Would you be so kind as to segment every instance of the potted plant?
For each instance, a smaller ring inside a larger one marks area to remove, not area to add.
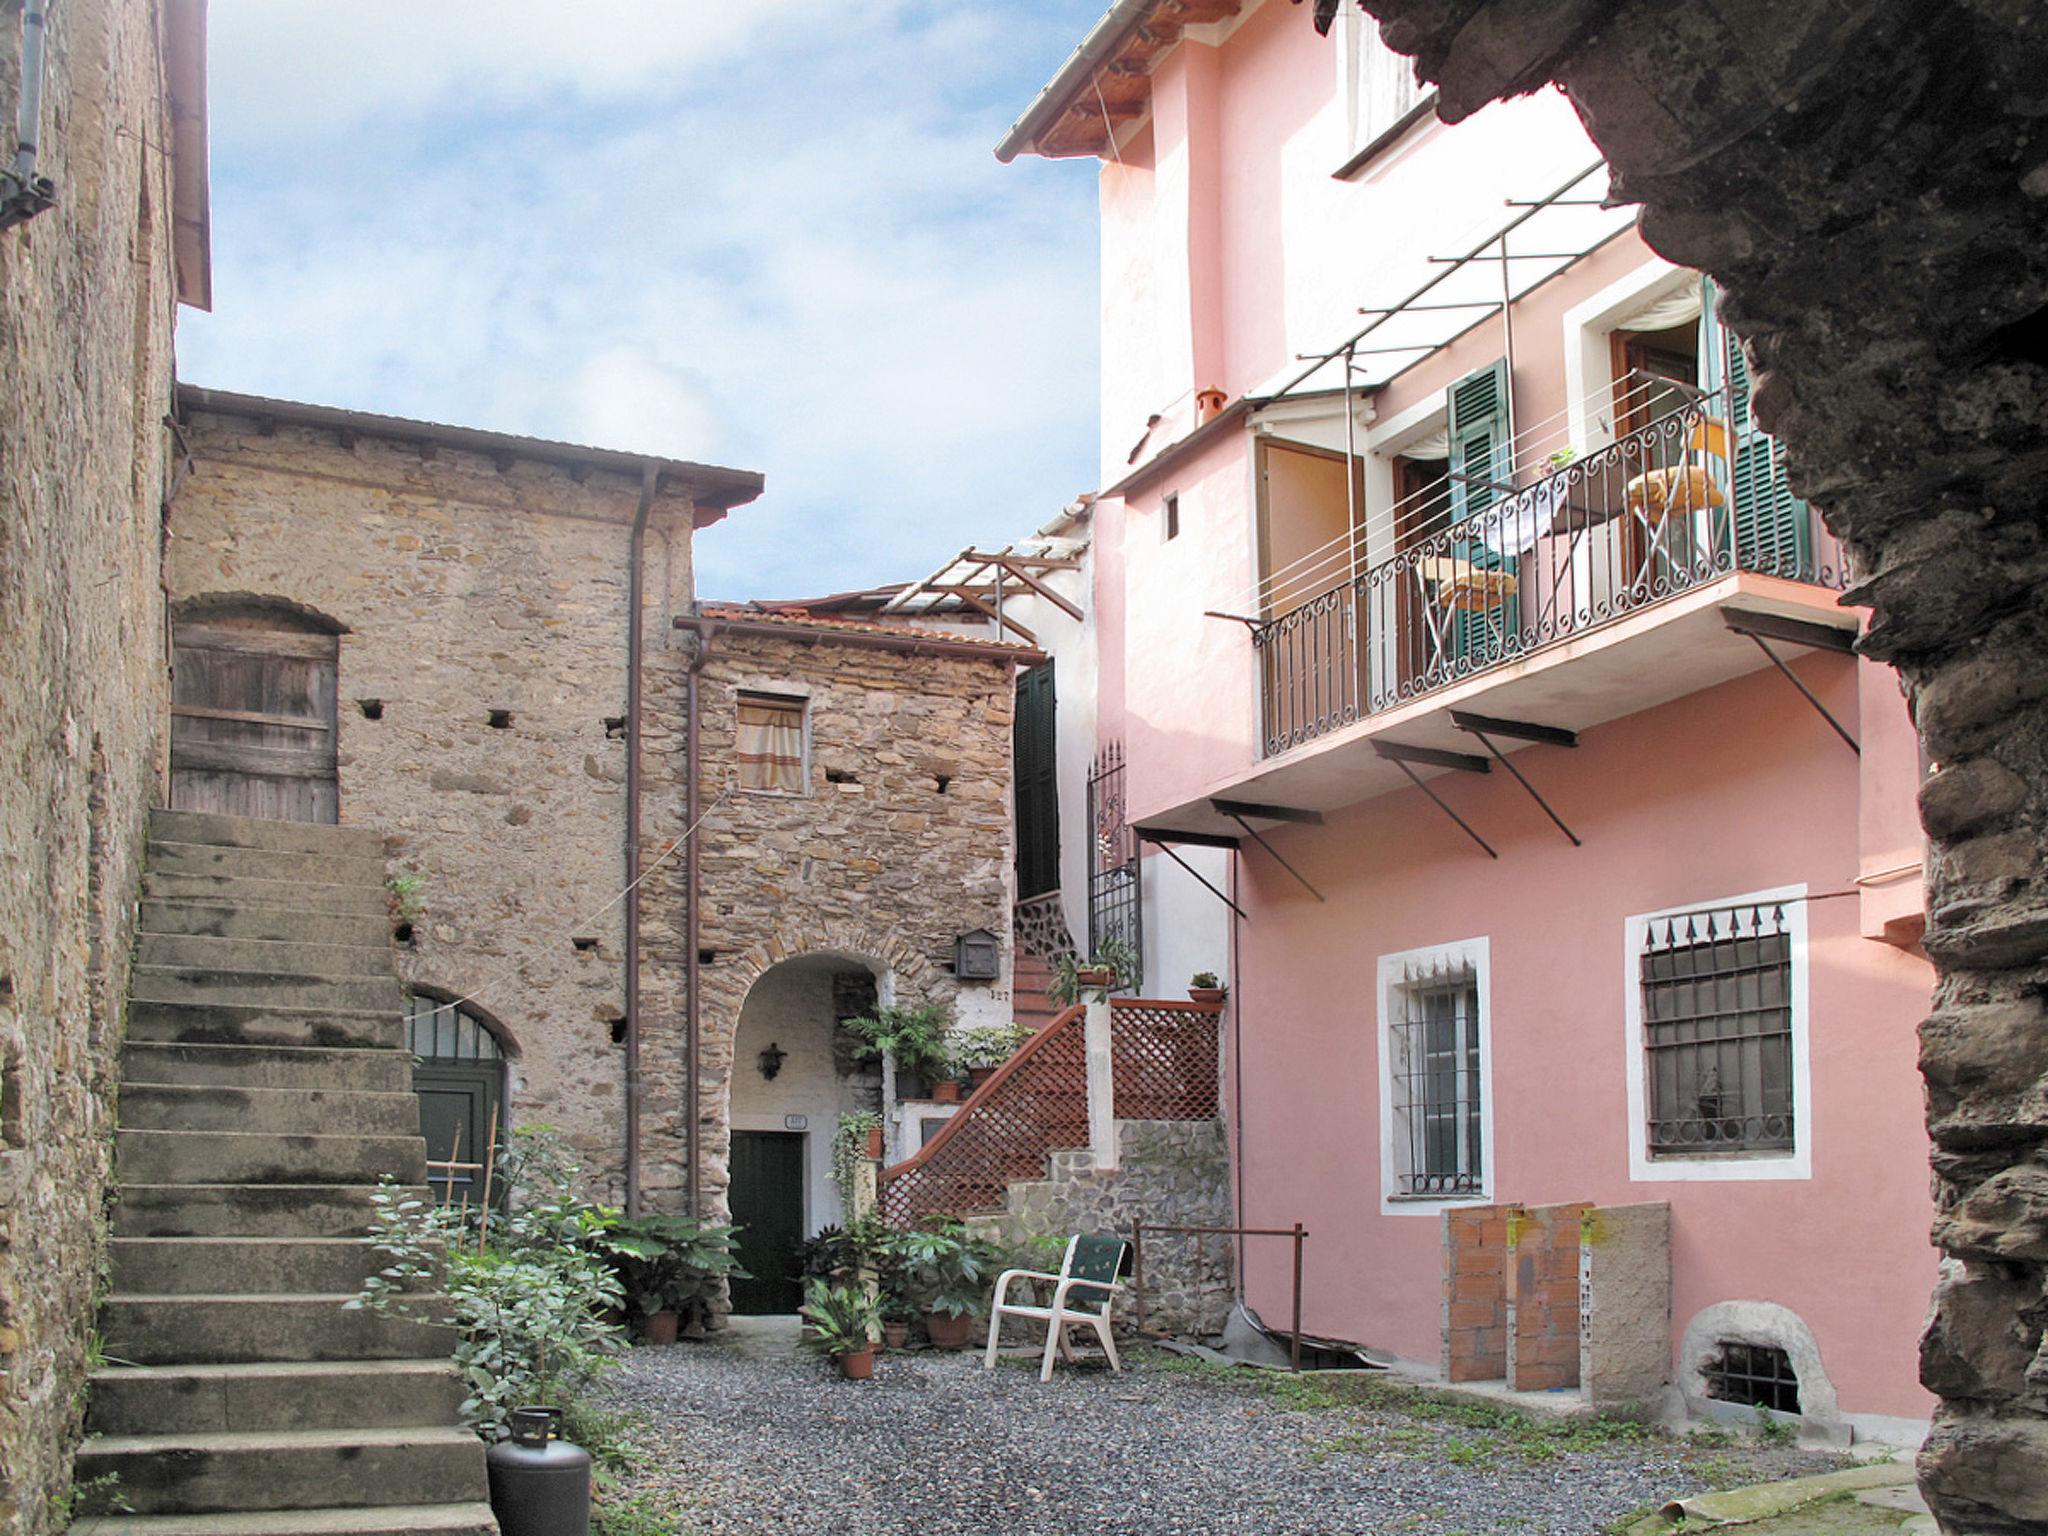
[[[880,1327],[879,1304],[867,1288],[858,1284],[835,1284],[820,1279],[809,1282],[801,1312],[810,1330],[803,1340],[804,1347],[835,1359],[845,1380],[865,1380],[873,1376],[874,1344]]]
[[[733,1249],[736,1226],[701,1222],[686,1216],[653,1216],[610,1222],[601,1240],[646,1342],[655,1345],[673,1344],[685,1324],[693,1334],[702,1332],[719,1285],[730,1278],[748,1278]]]
[[[893,1060],[899,1073],[925,1079],[933,1085],[934,1097],[946,1102],[943,1090],[952,1070],[948,1056],[946,1035],[952,1020],[952,1010],[944,1004],[928,1004],[912,1007],[880,1007],[871,1015],[847,1020],[840,1026],[853,1041],[853,1055],[860,1061],[878,1060],[885,1056]]]
[[[893,1246],[905,1296],[923,1313],[927,1332],[934,1347],[957,1350],[967,1347],[973,1337],[975,1317],[982,1304],[990,1267],[990,1245],[969,1236],[959,1222],[945,1222],[934,1227],[897,1234]]]
[[[1191,976],[1188,991],[1190,1000],[1197,1003],[1212,1006],[1221,1004],[1227,996],[1227,989],[1214,972],[1200,971]]]
[[[964,1070],[970,1091],[977,1089],[1015,1052],[1026,1036],[1014,1023],[957,1028],[950,1033],[951,1057],[957,1068]]]

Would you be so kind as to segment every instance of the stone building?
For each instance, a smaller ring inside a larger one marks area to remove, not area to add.
[[[950,972],[955,937],[973,928],[1007,934],[1011,860],[1009,747],[1014,666],[1035,653],[982,640],[693,603],[691,538],[760,491],[760,477],[743,472],[188,388],[179,397],[191,465],[178,493],[169,573],[179,674],[171,753],[173,805],[359,824],[383,831],[394,867],[393,924],[414,1016],[425,1132],[435,1158],[479,1147],[495,1124],[553,1123],[573,1142],[595,1194],[626,1206],[727,1213],[734,1113],[792,1241],[840,1215],[828,1168],[838,1112],[874,1103],[880,1085],[833,1045],[832,1021],[882,1000],[952,1002],[964,1018],[1009,1017],[1003,980],[962,990]],[[741,762],[742,708],[786,722],[795,749],[777,770]],[[789,1061],[771,1080],[755,1059],[773,1043]]]
[[[25,45],[22,7],[9,7],[0,31],[0,117],[18,124],[21,153],[0,177],[0,785],[0,1533],[45,1531],[66,1499],[103,1239],[102,1207],[110,1159],[112,1063],[119,1041],[146,808],[161,789],[166,674],[161,563],[164,488],[177,472],[163,421],[171,400],[173,323],[179,303],[208,306],[203,4],[74,0],[49,14],[41,70]]]

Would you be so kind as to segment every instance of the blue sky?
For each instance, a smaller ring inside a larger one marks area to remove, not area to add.
[[[1100,13],[1101,0],[839,0],[432,0],[214,0],[210,10],[214,314],[187,314],[179,336],[181,378],[197,384],[717,462],[765,472],[768,493],[698,539],[699,591],[707,597],[793,596],[918,575],[967,543],[1024,535],[1089,485],[1094,454],[1098,330],[1094,161],[996,163],[992,144]]]

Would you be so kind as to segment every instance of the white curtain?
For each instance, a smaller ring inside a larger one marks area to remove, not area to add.
[[[743,699],[738,704],[738,756],[741,789],[796,794],[804,793],[804,740],[802,703],[795,701]]]
[[[1703,311],[1701,284],[1695,280],[1647,304],[1614,324],[1614,329],[1641,332],[1657,331],[1695,322]]]

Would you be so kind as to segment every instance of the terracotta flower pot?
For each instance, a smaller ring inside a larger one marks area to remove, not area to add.
[[[957,1316],[940,1312],[927,1312],[924,1317],[927,1332],[933,1346],[940,1349],[959,1350],[967,1348],[972,1341],[975,1330],[973,1315],[964,1313]]]
[[[992,1066],[977,1066],[968,1069],[967,1084],[970,1093],[977,1090],[995,1074],[997,1068]]]
[[[837,1357],[842,1376],[848,1380],[866,1380],[872,1377],[874,1366],[874,1349],[870,1348]]]
[[[1116,979],[1115,967],[1109,966],[1084,966],[1076,969],[1076,981],[1081,986],[1091,988],[1109,987],[1113,985]]]
[[[867,1156],[871,1159],[879,1160],[884,1155],[884,1132],[881,1126],[870,1127],[867,1136]]]
[[[643,1341],[650,1345],[663,1346],[675,1344],[678,1334],[679,1316],[676,1312],[664,1310],[646,1315],[641,1321],[640,1332]]]
[[[884,1343],[889,1350],[900,1350],[906,1347],[909,1329],[908,1323],[903,1321],[886,1321],[883,1325]]]
[[[961,1099],[961,1084],[954,1080],[940,1080],[932,1083],[932,1098],[935,1103],[958,1103]]]
[[[1211,1006],[1220,1005],[1224,1000],[1226,993],[1223,987],[1204,988],[1190,987],[1187,992],[1190,1000],[1196,1003]]]

